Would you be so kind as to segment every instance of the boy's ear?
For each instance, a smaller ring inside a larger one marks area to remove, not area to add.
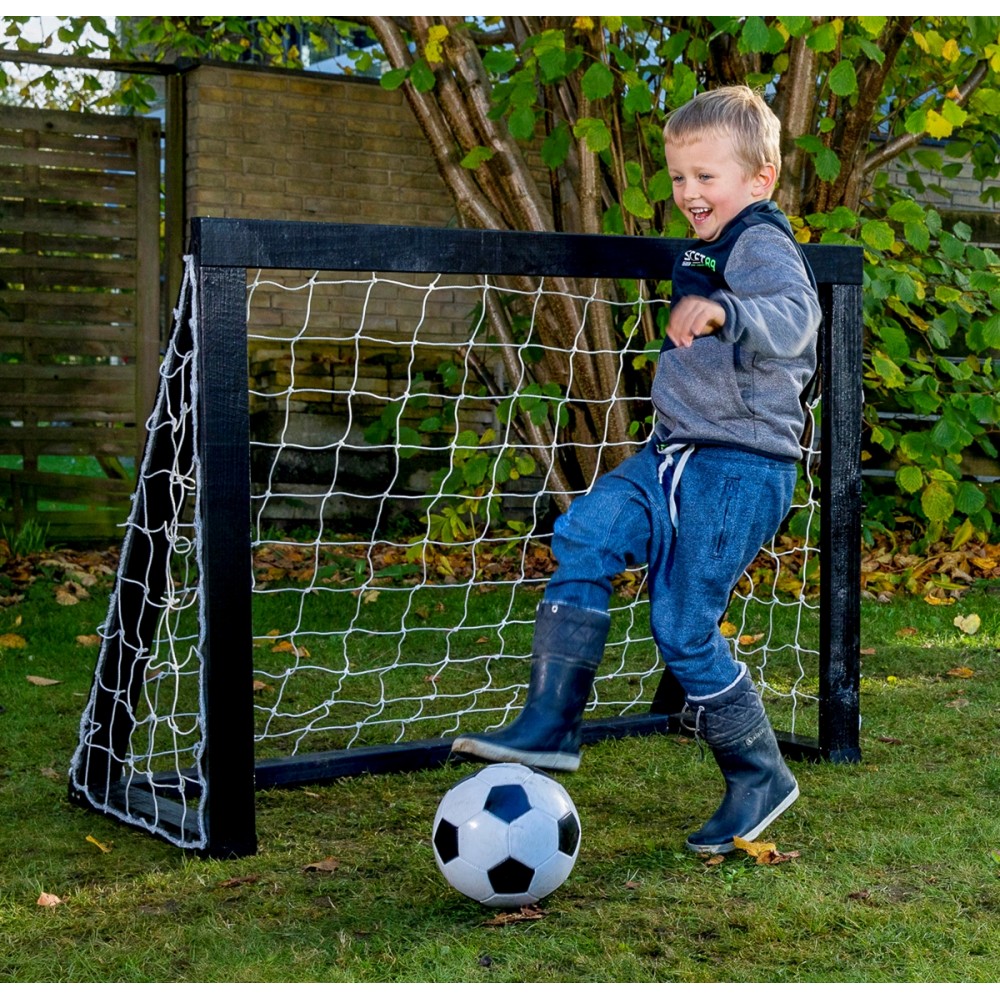
[[[753,181],[753,187],[754,193],[763,196],[769,194],[774,187],[777,181],[777,171],[775,166],[770,163],[766,163],[754,174]]]

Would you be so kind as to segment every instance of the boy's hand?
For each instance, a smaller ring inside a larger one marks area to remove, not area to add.
[[[690,347],[696,337],[709,334],[725,324],[726,314],[722,306],[710,299],[699,296],[685,296],[672,309],[666,334],[677,347]]]

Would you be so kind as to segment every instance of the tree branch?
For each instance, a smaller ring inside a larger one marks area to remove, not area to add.
[[[894,159],[923,140],[927,135],[927,131],[917,134],[910,134],[898,136],[887,142],[864,161],[864,173],[868,174]],[[982,60],[976,66],[962,87],[958,88],[958,94],[954,102],[958,106],[965,104],[984,79],[990,68],[987,60]]]

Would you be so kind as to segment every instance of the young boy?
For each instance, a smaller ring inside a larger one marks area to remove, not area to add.
[[[663,133],[675,200],[700,240],[674,264],[671,315],[651,394],[658,422],[645,448],[603,477],[556,522],[552,548],[559,563],[537,612],[528,697],[520,716],[504,730],[456,738],[454,752],[489,761],[513,761],[557,771],[579,767],[580,721],[607,639],[612,578],[631,564],[648,563],[651,630],[666,663],[684,689],[696,730],[710,747],[727,783],[720,809],[686,841],[690,849],[711,854],[732,851],[734,836],[753,840],[798,797],[798,785],[783,760],[758,693],[744,665],[734,662],[719,627],[738,579],[766,541],[774,535],[790,507],[804,421],[801,397],[814,372],[820,309],[811,274],[785,217],[770,199],[780,168],[780,124],[761,96],[746,87],[727,87],[701,94],[670,116]]]

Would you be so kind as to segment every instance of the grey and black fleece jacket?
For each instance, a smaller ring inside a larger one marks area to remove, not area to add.
[[[662,441],[729,446],[793,461],[801,457],[800,440],[805,420],[800,397],[815,372],[817,332],[821,314],[813,276],[784,214],[772,201],[754,203],[735,217],[714,242],[699,241],[677,259],[672,274],[672,303],[694,293],[721,303],[726,313],[726,322],[715,334],[698,337],[689,348],[678,349],[667,339],[660,354],[651,397],[657,416],[656,437]]]

